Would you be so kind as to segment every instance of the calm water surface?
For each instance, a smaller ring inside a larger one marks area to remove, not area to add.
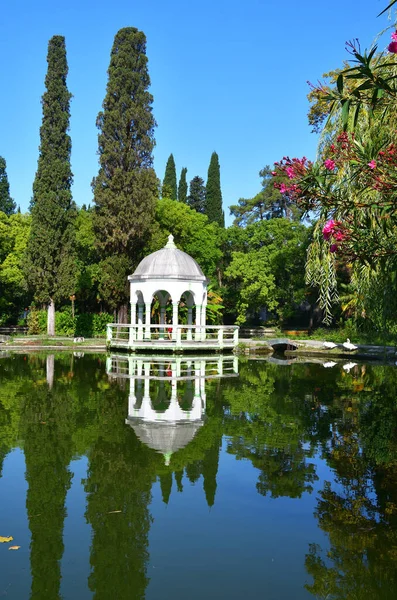
[[[397,598],[397,371],[396,367],[359,365],[346,372],[340,364],[328,369],[319,364],[276,365],[261,361],[213,360],[134,359],[77,354],[1,356],[0,361],[0,536],[13,536],[13,542],[0,544],[0,598],[44,600],[94,598],[98,600],[240,598],[275,600],[328,599],[381,600]]]

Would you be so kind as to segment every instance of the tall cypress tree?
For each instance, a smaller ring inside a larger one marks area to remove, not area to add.
[[[158,183],[153,167],[154,129],[156,125],[152,112],[153,98],[149,91],[150,82],[147,63],[145,34],[136,28],[128,27],[117,31],[111,52],[107,88],[102,110],[97,117],[100,168],[97,177],[92,181],[95,209],[93,222],[98,246],[107,274],[114,268],[119,275],[121,267],[124,272],[123,289],[108,290],[109,285],[114,288],[112,277],[102,284],[104,296],[116,293],[122,303],[127,300],[126,278],[129,270],[139,261],[139,255],[150,231],[154,216],[155,204],[158,194]]]
[[[172,153],[167,161],[165,173],[162,190],[162,198],[166,197],[175,200],[177,199],[177,180],[175,163],[174,158]]]
[[[68,134],[70,113],[70,103],[71,95],[67,89],[66,80],[68,69],[66,55],[65,38],[61,36],[53,36],[49,41],[47,58],[48,68],[45,80],[46,91],[42,97],[43,117],[40,133],[40,143],[38,167],[33,185],[33,197],[31,203],[32,220],[30,237],[28,243],[27,274],[28,280],[35,293],[36,299],[48,305],[47,331],[49,335],[55,335],[55,302],[69,297],[75,290],[74,229],[75,206],[73,202],[71,193],[72,175],[70,162],[71,148],[71,140]]]
[[[186,176],[187,174],[187,169],[185,166],[183,169],[182,167],[178,188],[178,201],[185,203],[187,203],[187,196],[188,188]]]
[[[2,211],[8,215],[15,213],[16,204],[13,200],[10,195],[9,184],[6,169],[6,162],[4,158],[0,156],[0,211]]]
[[[189,191],[189,195],[187,199],[187,202],[189,206],[198,212],[203,213],[205,212],[206,200],[206,191],[203,178],[196,176],[190,181]]]
[[[218,154],[214,152],[212,153],[208,172],[208,176],[206,188],[206,207],[205,211],[208,217],[210,222],[217,222],[222,227],[224,227],[224,215],[222,207],[222,197],[220,181],[220,168]]]

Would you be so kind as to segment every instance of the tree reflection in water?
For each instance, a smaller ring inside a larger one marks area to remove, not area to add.
[[[321,365],[299,364],[284,368],[258,361],[239,360],[239,377],[226,377],[236,374],[236,359],[204,361],[201,357],[188,361],[111,357],[105,373],[103,356],[56,355],[53,360],[42,354],[1,358],[0,363],[0,462],[18,445],[24,449],[28,487],[26,503],[31,537],[30,557],[32,598],[60,599],[66,495],[71,485],[70,460],[84,454],[88,459],[88,474],[83,484],[86,495],[86,519],[92,528],[88,585],[95,599],[145,598],[150,577],[148,570],[153,485],[158,483],[165,504],[184,491],[186,481],[199,484],[209,507],[216,505],[219,487],[218,472],[221,448],[239,460],[248,461],[255,468],[257,492],[272,499],[290,498],[299,503],[312,492],[317,493],[315,517],[329,544],[311,545],[302,560],[311,579],[305,588],[316,598],[341,599],[394,598],[397,585],[397,435],[396,370],[392,367],[358,365],[347,374],[341,369],[324,369]],[[320,481],[315,463],[321,462],[327,467],[330,481]]]

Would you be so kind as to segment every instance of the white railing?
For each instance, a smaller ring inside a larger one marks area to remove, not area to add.
[[[173,326],[168,324],[158,325],[160,324],[142,325],[120,324],[107,324],[107,341],[108,345],[116,347],[132,347],[138,345],[142,346],[149,343],[181,347],[186,346],[193,345],[197,342],[209,346],[222,348],[223,346],[232,347],[238,345],[238,332],[239,328],[236,326],[194,326],[182,325]]]
[[[175,377],[179,380],[195,380],[197,376],[209,379],[227,377],[236,377],[238,374],[238,357],[217,356],[217,358],[211,357],[196,357],[188,358],[164,356],[160,357],[142,357],[114,354],[108,356],[106,366],[107,374],[114,377],[161,380],[168,380]]]

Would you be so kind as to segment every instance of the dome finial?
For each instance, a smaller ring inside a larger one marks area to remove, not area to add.
[[[165,247],[166,248],[176,248],[176,246],[174,242],[174,237],[171,233],[168,237],[168,241]]]

